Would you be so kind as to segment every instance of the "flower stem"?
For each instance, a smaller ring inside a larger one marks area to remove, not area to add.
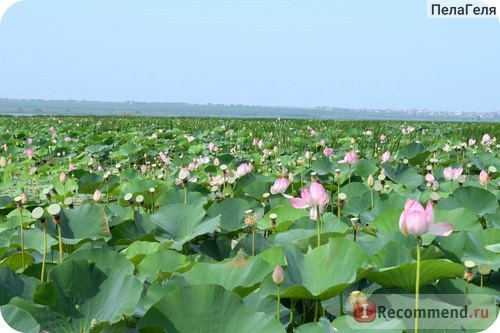
[[[23,213],[21,208],[20,211],[20,219],[19,217],[20,223],[20,238],[21,248],[22,260],[23,270],[25,269],[25,265],[24,250],[24,240],[23,221]]]
[[[58,229],[59,247],[59,255],[60,263],[64,262],[63,261],[63,254],[62,239],[62,235],[61,226],[62,225],[58,224]]]
[[[415,323],[414,327],[415,333],[418,333],[419,307],[419,294],[420,274],[420,237],[417,237],[417,264],[416,275],[415,296]]]
[[[277,313],[276,316],[278,321],[280,321],[280,286],[278,283],[277,288],[277,311],[276,309]]]
[[[187,202],[187,186],[184,186],[184,203],[186,206]]]
[[[43,233],[44,247],[42,263],[41,276],[41,282],[45,281],[44,280],[45,266],[47,251],[47,239],[46,232],[46,228],[44,225],[43,229]]]
[[[317,208],[316,206],[317,212],[317,246],[319,247],[321,244],[321,219],[319,205]]]
[[[255,227],[252,227],[252,256],[255,256]]]

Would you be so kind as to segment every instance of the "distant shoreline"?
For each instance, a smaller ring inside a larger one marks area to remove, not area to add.
[[[322,107],[311,108],[234,105],[208,104],[204,105],[183,103],[156,103],[134,102],[116,102],[41,100],[0,99],[0,115],[21,116],[49,116],[53,115],[70,116],[138,116],[167,117],[209,117],[232,118],[267,118],[333,120],[423,121],[500,122],[500,112],[440,112],[424,110],[377,110]]]

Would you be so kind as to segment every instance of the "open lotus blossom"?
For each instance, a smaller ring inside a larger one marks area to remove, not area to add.
[[[33,158],[34,154],[34,150],[30,148],[23,151],[25,152],[23,152],[28,158],[29,159],[31,160]]]
[[[338,162],[338,163],[345,164],[354,164],[358,162],[358,157],[355,151],[354,150],[351,150],[345,155],[344,159]]]
[[[484,134],[481,141],[481,144],[485,146],[489,146],[495,142],[496,141],[496,137],[492,138],[491,137],[489,134]]]
[[[432,184],[435,180],[435,178],[433,174],[431,173],[427,173],[425,177],[426,182],[428,185]]]
[[[252,164],[250,163],[243,163],[239,165],[236,171],[233,171],[234,175],[238,178],[242,177],[243,176],[252,170]]]
[[[270,189],[270,193],[273,194],[283,193],[286,191],[290,184],[287,178],[283,177],[281,177],[275,181],[274,185],[272,185]]]
[[[390,151],[386,151],[382,154],[381,158],[382,162],[386,162],[390,161],[391,157],[391,155]]]
[[[170,163],[171,159],[167,156],[161,151],[160,151],[159,155],[162,161],[167,165]]]
[[[463,168],[456,168],[448,167],[443,170],[443,175],[446,180],[453,180],[458,178],[462,173],[463,172]]]
[[[301,198],[291,198],[291,205],[296,208],[301,209],[307,208],[311,207],[310,212],[310,220],[318,220],[317,209],[318,206],[321,214],[329,201],[329,197],[322,185],[316,182],[311,182],[310,189],[306,188],[301,190]]]
[[[325,147],[327,148],[324,148],[323,152],[324,156],[328,156],[327,157],[331,155],[333,152],[333,148],[329,147]]]
[[[434,222],[434,215],[432,203],[428,202],[425,209],[419,202],[411,199],[408,199],[399,220],[399,225],[401,232],[405,235],[421,236],[424,234],[430,234],[440,236],[449,236],[453,230],[453,225],[448,223],[438,222]]]

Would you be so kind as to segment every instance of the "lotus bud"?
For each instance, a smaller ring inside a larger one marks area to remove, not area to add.
[[[95,202],[99,202],[101,198],[102,195],[100,190],[98,189],[96,189],[93,195],[93,199]]]
[[[432,183],[432,188],[434,191],[438,191],[439,189],[439,183],[437,180]]]
[[[284,272],[281,266],[277,264],[272,274],[272,278],[274,283],[278,285],[279,285],[283,282],[284,278]]]
[[[1,168],[5,168],[7,163],[5,158],[6,157],[2,156],[0,158],[0,166]]]
[[[65,184],[67,180],[67,176],[65,172],[61,172],[61,173],[59,177],[61,183],[64,184]]]
[[[489,178],[489,177],[488,173],[484,170],[481,170],[480,174],[479,175],[479,180],[481,185],[486,186],[487,186]]]
[[[369,174],[367,181],[368,188],[369,186],[370,188],[373,187],[374,183],[374,178],[372,174]]]
[[[28,196],[26,192],[23,192],[21,196],[21,202],[24,206],[28,201]]]

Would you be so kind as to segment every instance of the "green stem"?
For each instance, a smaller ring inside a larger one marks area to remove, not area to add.
[[[280,286],[278,283],[277,288],[277,320],[280,321]]]
[[[255,227],[252,227],[252,256],[255,256]]]
[[[417,264],[416,275],[415,296],[415,329],[414,327],[415,333],[418,333],[419,307],[419,295],[420,275],[420,237],[417,237]]]
[[[20,213],[20,238],[21,248],[22,260],[23,270],[25,269],[25,265],[24,250],[24,239],[23,220],[23,213],[21,208]]]
[[[353,165],[349,164],[349,169],[348,186],[348,190],[347,197],[349,200],[350,196],[350,186],[351,182],[352,170],[352,166]]]
[[[371,196],[371,210],[375,209],[374,208],[374,204],[373,191],[373,187],[371,187],[370,190],[371,194],[370,192]]]
[[[59,255],[60,263],[64,262],[63,261],[63,251],[62,240],[62,236],[61,227],[59,223],[58,225],[58,229],[59,247]]]
[[[315,301],[315,307],[314,318],[314,322],[318,322],[319,310],[319,301]]]
[[[339,296],[340,298],[340,314],[341,316],[344,315],[343,302],[343,295],[341,292]]]
[[[41,276],[41,282],[45,281],[44,280],[45,266],[47,251],[47,239],[46,232],[46,228],[44,225],[43,229],[43,233],[44,247],[42,263]]]
[[[317,211],[317,246],[319,247],[321,244],[321,222],[320,211],[319,207],[320,206],[316,207]]]
[[[293,323],[294,318],[293,317],[294,312],[295,308],[295,300],[292,299],[291,302],[291,307],[290,316],[289,325],[288,324],[289,328]],[[279,287],[278,285],[278,289],[279,291]]]
[[[184,189],[184,204],[187,205],[187,186],[185,186]]]

